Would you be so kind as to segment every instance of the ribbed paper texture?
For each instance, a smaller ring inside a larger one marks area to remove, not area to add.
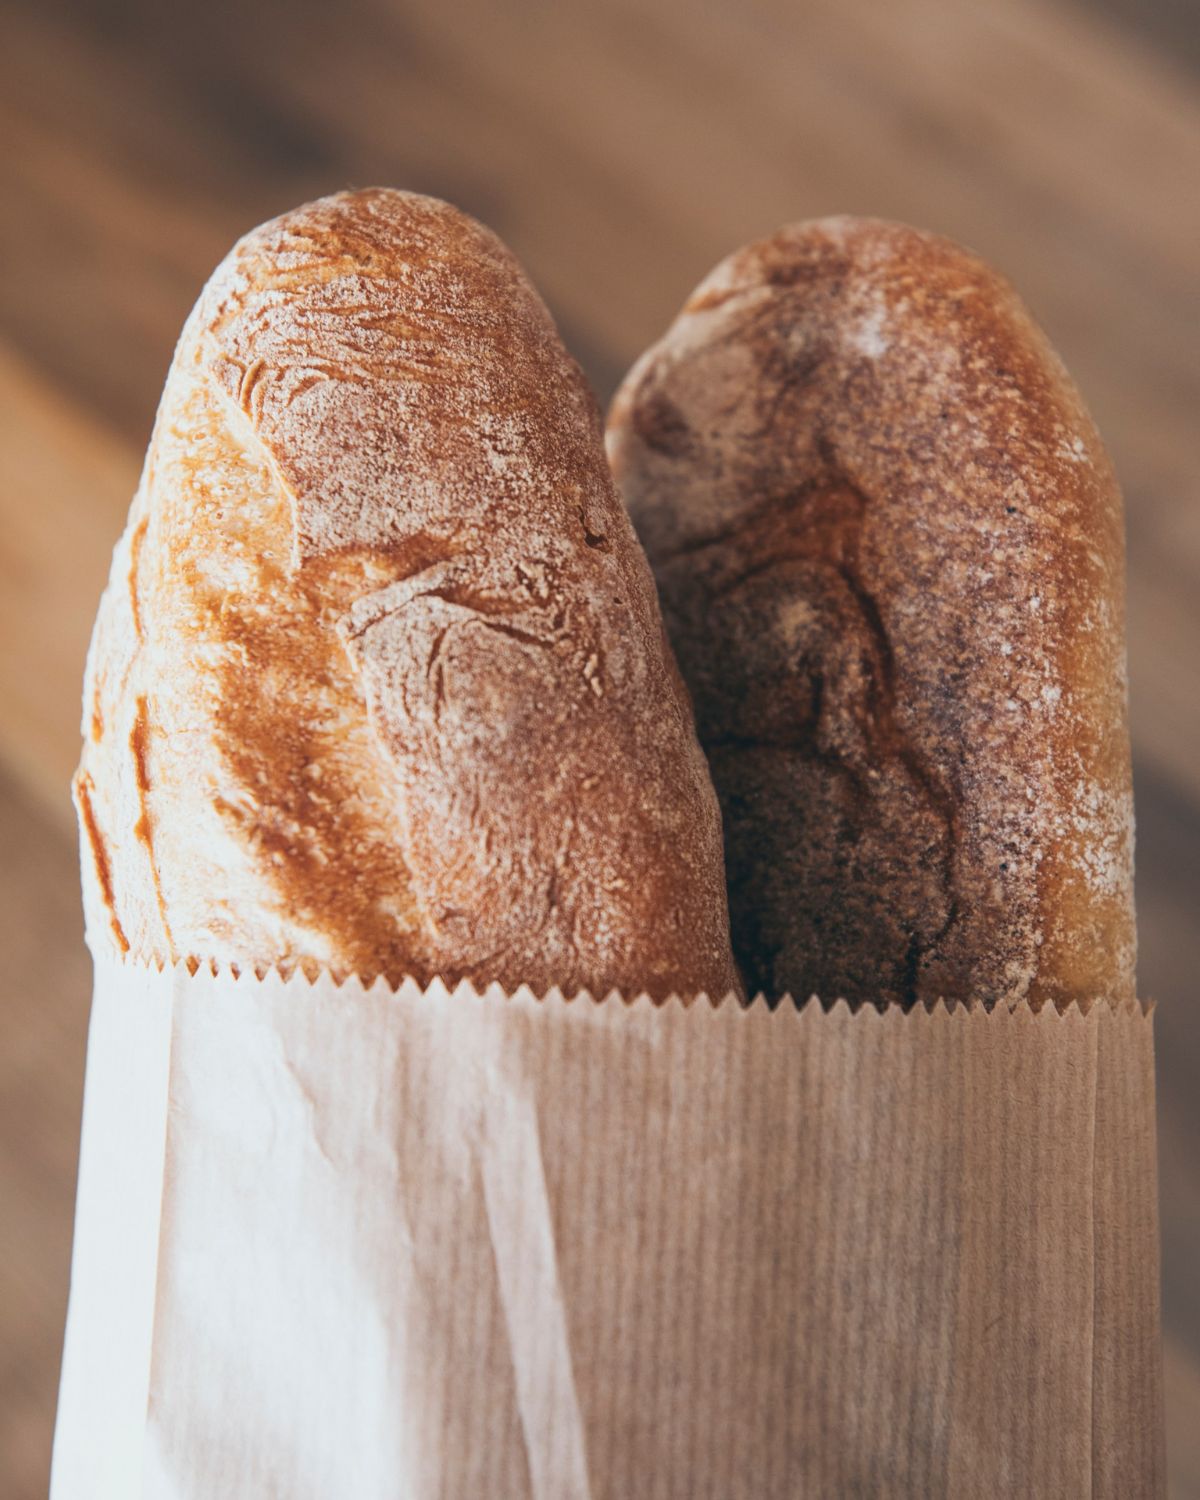
[[[764,1500],[788,1496],[1142,1496],[1163,1492],[1151,1019],[1136,1007],[1067,1013],[889,1012],[646,1003],[402,988],[152,970],[100,964],[91,1032],[72,1295],[55,1454],[53,1500],[297,1500],[502,1497],[506,1500]]]

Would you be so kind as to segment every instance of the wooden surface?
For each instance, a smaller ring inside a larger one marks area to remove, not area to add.
[[[240,230],[303,199],[345,184],[392,183],[446,195],[493,224],[528,264],[602,396],[718,256],[789,219],[838,210],[896,216],[958,236],[997,263],[1020,287],[1080,380],[1123,477],[1129,508],[1130,637],[1138,804],[1142,990],[1159,1000],[1160,1138],[1172,1495],[1200,1497],[1200,1001],[1200,761],[1200,360],[1200,17],[1179,3],[1070,8],[1043,0],[758,0],[722,8],[654,0],[399,5],[369,0],[164,5],[152,0],[13,0],[4,7],[0,91],[0,929],[7,968],[0,999],[0,1494],[20,1500],[44,1494],[65,1300],[89,971],[80,936],[73,825],[66,788],[76,751],[79,682],[90,621],[135,479],[174,339],[204,277]]]

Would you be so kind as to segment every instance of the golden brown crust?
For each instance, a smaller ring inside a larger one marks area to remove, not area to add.
[[[97,623],[89,665],[80,797],[92,938],[117,929],[135,951],[254,964],[311,960],[345,971],[575,988],[724,993],[736,983],[728,944],[718,808],[662,628],[649,572],[607,473],[596,406],[514,258],[488,231],[443,203],[380,189],[322,200],[253,231],[216,271],[186,327],[166,387],[143,478]]]
[[[948,241],[893,224],[841,218],[792,227],[729,258],[697,291],[669,332],[628,375],[609,419],[610,458],[659,582],[665,615],[724,808],[735,952],[752,987],[886,1004],[939,998],[1067,1003],[1133,996],[1132,811],[1125,686],[1122,505],[1098,435],[1062,365],[1005,281]]]

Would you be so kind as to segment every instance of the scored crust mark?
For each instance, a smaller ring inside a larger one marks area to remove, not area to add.
[[[844,219],[791,228],[728,259],[699,290],[665,338],[634,367],[613,404],[608,437],[613,465],[661,586],[668,628],[691,692],[723,807],[735,948],[753,987],[882,1004],[950,999],[1065,1004],[1133,994],[1128,741],[1123,670],[1121,501],[1094,430],[1063,368],[1009,288],[966,251],[900,226]]]
[[[87,844],[92,856],[92,867],[102,905],[107,914],[111,932],[120,952],[124,954],[130,952],[130,944],[117,915],[115,904],[112,871],[104,841],[100,832],[93,804],[94,783],[90,775],[81,773],[76,776],[74,783],[75,798]]]
[[[133,528],[130,538],[130,558],[127,587],[132,624],[134,634],[140,638],[142,633],[141,614],[138,595],[139,585],[139,570],[142,547],[145,539],[149,518],[143,517]]]
[[[129,738],[129,746],[134,766],[134,783],[139,811],[133,830],[133,836],[145,849],[167,956],[173,962],[176,958],[155,851],[153,833],[153,816],[149,803],[151,780],[149,765],[149,739],[151,732],[151,719],[146,696],[136,698],[135,715]]]

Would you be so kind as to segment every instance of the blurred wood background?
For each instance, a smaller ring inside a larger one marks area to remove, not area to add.
[[[0,1020],[0,1494],[22,1500],[45,1494],[66,1290],[89,977],[82,941],[68,781],[76,753],[79,681],[91,618],[135,480],[174,340],[204,278],[242,229],[336,186],[382,182],[445,195],[492,224],[526,261],[602,398],[717,257],[787,220],[840,210],[898,217],[957,236],[998,264],[1020,287],[1078,377],[1110,445],[1127,494],[1143,991],[1159,1000],[1160,1133],[1171,1494],[1200,1498],[1200,779],[1200,320],[1200,12],[1191,0],[1112,0],[1077,6],[1045,0],[756,0],[724,8],[672,0],[561,0],[556,4],[383,0],[205,0],[5,0],[0,78],[0,945],[6,957]]]

